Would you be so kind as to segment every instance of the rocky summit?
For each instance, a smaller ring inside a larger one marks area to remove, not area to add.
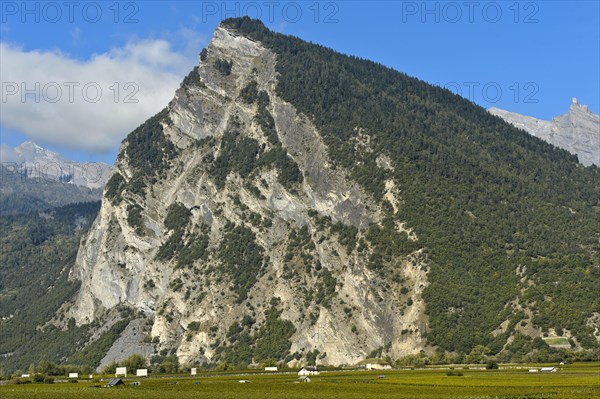
[[[46,326],[80,334],[71,362],[87,360],[99,367],[134,352],[150,357],[174,354],[180,363],[249,365],[261,362],[352,364],[371,356],[397,358],[421,352],[465,355],[506,354],[506,359],[548,346],[542,338],[563,336],[574,349],[598,348],[600,315],[595,289],[600,280],[598,227],[599,170],[580,166],[575,157],[516,128],[452,93],[383,66],[267,30],[261,22],[239,17],[222,22],[168,106],[129,134],[122,144],[104,194],[98,217],[82,240],[69,280],[81,283],[75,296],[63,304]]]
[[[576,98],[573,98],[569,111],[565,114],[554,118],[550,121],[543,120],[492,107],[489,112],[502,118],[516,127],[520,128],[537,137],[569,152],[578,156],[579,162],[586,166],[593,165],[600,166],[600,116],[591,112],[587,106],[579,104]]]

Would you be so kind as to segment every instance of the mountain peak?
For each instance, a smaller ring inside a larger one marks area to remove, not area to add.
[[[579,162],[587,166],[594,164],[600,166],[600,116],[594,113],[585,105],[580,104],[577,98],[573,97],[572,102],[567,113],[553,118],[549,121],[528,116],[492,107],[488,111],[492,114],[500,117],[515,126],[524,130],[528,133],[578,156]]]
[[[58,153],[54,152],[40,146],[32,141],[26,141],[16,147],[15,146],[15,150],[21,153],[26,154],[40,154],[49,155],[59,157],[61,156]]]
[[[569,113],[575,113],[588,114],[592,116],[593,119],[594,115],[597,117],[588,107],[587,105],[580,104],[575,96],[574,98],[573,96],[572,102],[569,109]]]
[[[438,348],[469,354],[476,345],[489,345],[497,354],[516,331],[537,338],[554,325],[533,324],[525,312],[508,306],[537,300],[534,293],[526,293],[529,281],[535,281],[537,293],[555,288],[537,278],[537,258],[560,252],[565,241],[560,233],[570,231],[569,246],[586,258],[593,213],[595,169],[578,167],[575,157],[534,139],[492,116],[460,96],[370,61],[362,60],[265,29],[263,24],[245,17],[223,21],[200,56],[200,64],[186,77],[168,107],[135,129],[124,141],[104,194],[100,215],[82,243],[71,278],[81,280],[81,289],[62,316],[79,324],[110,321],[124,306],[134,310],[146,333],[152,337],[151,349],[173,351],[181,362],[247,364],[272,358],[293,365],[318,353],[320,364],[354,364],[358,358],[408,355]],[[117,341],[101,363],[108,363],[130,346]],[[578,213],[577,220],[558,206],[548,206],[548,199],[555,197]],[[585,325],[581,310],[591,308],[582,299],[570,317]],[[570,288],[552,298],[568,309]],[[557,319],[549,309],[539,309],[548,324]],[[587,335],[583,327],[574,337]],[[571,263],[556,261],[559,268]]]
[[[103,163],[85,163],[75,162],[67,159],[60,154],[43,147],[30,140],[28,140],[13,148],[7,146],[3,146],[2,160],[18,164],[17,168],[31,178],[41,178],[63,182],[68,182],[76,185],[93,189],[103,187],[107,179],[110,172],[111,166]]]
[[[44,148],[38,145],[34,142],[30,140],[29,140],[20,144],[17,148],[32,148],[37,150],[40,151],[44,150]]]
[[[222,20],[219,26],[225,28],[232,28],[235,30],[261,30],[268,31],[268,29],[261,20],[251,18],[247,16],[238,17],[230,18]]]

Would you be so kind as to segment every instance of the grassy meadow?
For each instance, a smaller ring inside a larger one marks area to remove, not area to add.
[[[399,370],[379,372],[364,371],[324,372],[317,376],[311,377],[312,381],[308,383],[295,383],[297,377],[295,373],[221,375],[210,373],[201,374],[195,377],[181,376],[138,378],[128,378],[124,387],[104,388],[106,381],[96,382],[82,380],[78,383],[30,384],[14,384],[0,386],[1,398],[37,399],[136,398],[145,399],[182,398],[236,399],[273,398],[296,399],[319,398],[410,398],[503,399],[516,398],[523,399],[546,398],[575,399],[600,398],[600,363],[561,365],[561,370],[555,373],[528,373],[528,366],[519,365],[516,369],[506,365],[498,370],[472,370],[457,368],[453,372],[461,372],[463,376],[447,376],[447,369]],[[129,385],[133,381],[142,381],[140,386]],[[239,383],[239,379],[247,379],[249,383]]]

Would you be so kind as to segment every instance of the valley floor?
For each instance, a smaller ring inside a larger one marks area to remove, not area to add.
[[[72,383],[5,385],[0,387],[0,398],[37,399],[136,398],[151,399],[176,398],[217,398],[221,399],[238,398],[283,398],[287,399],[328,398],[358,399],[371,398],[411,398],[426,399],[430,398],[465,399],[535,399],[540,398],[575,399],[600,398],[600,362],[560,366],[560,371],[553,373],[528,373],[528,365],[510,366],[501,366],[500,370],[479,370],[456,368],[452,371],[464,375],[448,376],[448,369],[404,370],[389,370],[381,372],[352,371],[348,372],[324,372],[320,375],[311,377],[312,381],[308,383],[297,383],[296,375],[291,373],[219,375],[204,373],[193,378],[177,376],[172,377],[128,378],[124,387],[104,388],[105,380],[101,382],[83,381]],[[132,381],[142,381],[140,386],[131,386]],[[248,383],[239,383],[240,379],[248,380]]]

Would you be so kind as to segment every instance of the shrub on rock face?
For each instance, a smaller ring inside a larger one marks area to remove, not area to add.
[[[215,67],[222,75],[227,76],[231,74],[231,70],[233,63],[230,61],[225,60],[221,59],[219,59],[215,61]]]

